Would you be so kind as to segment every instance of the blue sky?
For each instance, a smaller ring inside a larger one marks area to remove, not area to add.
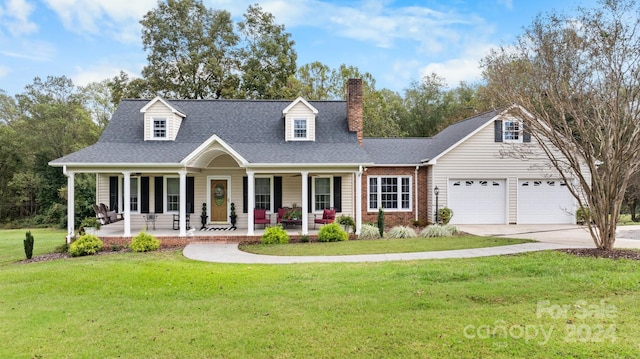
[[[250,4],[258,2],[264,10],[271,12],[292,36],[298,56],[298,66],[315,61],[319,61],[334,68],[344,63],[370,73],[376,78],[376,88],[387,88],[400,92],[413,81],[434,72],[443,77],[454,87],[459,81],[475,82],[481,80],[478,62],[490,49],[513,42],[538,13],[554,10],[572,12],[576,5],[595,6],[597,0],[440,0],[401,0],[340,1],[320,0],[203,0],[209,8],[229,10],[237,22]],[[139,19],[158,3],[153,0],[0,0],[0,89],[11,95],[19,93],[37,76],[44,78],[49,75],[70,77],[78,86],[112,77],[121,70],[138,77],[147,60],[141,44]]]

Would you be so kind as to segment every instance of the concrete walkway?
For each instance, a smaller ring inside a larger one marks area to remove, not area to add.
[[[575,247],[549,243],[528,243],[505,246],[470,249],[426,252],[379,254],[324,256],[283,256],[261,255],[244,252],[239,250],[237,244],[204,244],[194,243],[186,246],[183,252],[185,257],[195,260],[220,263],[257,264],[277,264],[310,263],[353,262],[371,262],[392,261],[413,260],[480,257],[521,253],[526,252]]]
[[[469,233],[478,235],[533,239],[540,242],[496,247],[428,252],[356,255],[332,256],[282,256],[260,255],[248,253],[239,250],[237,244],[217,244],[195,243],[187,245],[183,252],[184,256],[190,259],[209,262],[248,264],[281,264],[304,263],[357,262],[371,262],[413,260],[480,257],[521,253],[535,251],[582,247],[593,248],[594,244],[588,232],[584,227],[572,225],[465,225],[458,226],[459,230]],[[619,229],[615,248],[640,248],[640,226],[629,226]]]

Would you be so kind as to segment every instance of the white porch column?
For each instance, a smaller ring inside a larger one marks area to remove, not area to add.
[[[355,219],[356,229],[355,234],[359,236],[362,224],[362,172],[363,174],[362,166],[360,166],[359,171],[355,173],[355,190],[356,194],[355,203]]]
[[[180,195],[179,214],[179,236],[186,236],[186,210],[187,212],[186,205],[186,171],[180,171],[179,174]]]
[[[253,210],[255,207],[255,184],[254,173],[248,170],[247,174],[248,178],[247,179],[247,205],[248,207],[247,212],[248,216],[247,229],[247,235],[250,236],[254,235],[254,214]]]
[[[67,230],[68,232],[66,238],[67,243],[70,243],[74,236],[75,228],[75,181],[74,172],[66,171],[66,165],[64,168],[64,172],[67,177]]]
[[[308,215],[310,203],[308,203],[308,191],[310,190],[308,187],[308,172],[305,171],[301,172],[302,188],[302,226],[301,235],[308,235]]]
[[[123,237],[131,237],[131,210],[130,212],[131,204],[130,205],[131,197],[131,172],[127,172],[123,172],[123,177],[124,182],[123,187],[124,192],[123,199],[123,204],[124,228],[124,232]]]

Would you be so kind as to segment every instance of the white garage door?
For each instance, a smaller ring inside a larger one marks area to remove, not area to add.
[[[536,180],[519,180],[518,185],[518,224],[562,224],[575,223],[575,212],[574,199],[563,180],[551,179],[538,179]]]
[[[453,210],[452,224],[502,224],[506,223],[506,182],[504,179],[500,180],[487,180],[466,179],[462,180],[449,180],[449,186],[448,207]]]

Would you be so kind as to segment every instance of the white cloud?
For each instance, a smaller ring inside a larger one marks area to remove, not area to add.
[[[108,34],[122,42],[134,42],[140,40],[140,27],[139,22],[145,14],[158,3],[154,0],[44,0],[50,8],[54,10],[61,20],[66,29],[82,34],[86,33],[94,35],[103,34]]]
[[[512,10],[513,8],[513,1],[511,0],[498,0],[498,4],[504,5],[507,9]]]
[[[34,9],[35,6],[25,0],[8,0],[4,7],[0,6],[0,22],[12,35],[17,36],[33,33],[38,30],[38,26],[29,20],[29,18]]]
[[[139,74],[126,70],[122,70],[122,68],[108,63],[101,63],[103,64],[93,65],[86,68],[78,66],[74,67],[76,72],[71,78],[76,86],[85,86],[92,82],[100,82],[106,79],[110,79],[117,75],[122,71],[126,72],[131,77],[139,77]]]
[[[449,87],[456,87],[462,81],[469,83],[477,82],[482,80],[482,71],[480,67],[480,60],[488,53],[491,48],[496,48],[491,44],[478,44],[468,48],[460,57],[452,58],[439,62],[430,63],[420,68],[420,78],[435,73],[440,76],[444,77]]]

